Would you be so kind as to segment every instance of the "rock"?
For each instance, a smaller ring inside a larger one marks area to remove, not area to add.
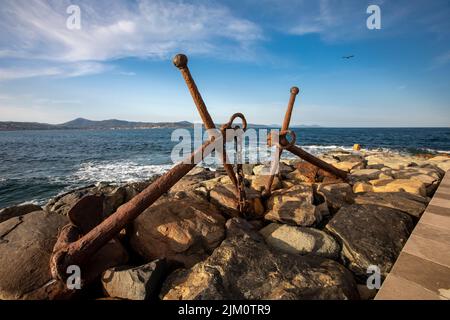
[[[100,190],[100,193],[105,195],[103,207],[103,212],[105,216],[108,216],[115,212],[117,209],[119,207],[126,202],[127,196],[127,191],[125,187],[113,187],[115,188],[110,188],[110,190]]]
[[[42,300],[67,298],[74,294],[73,290],[69,291],[64,283],[57,281],[53,281],[49,268],[50,257],[60,229],[68,223],[68,218],[61,215],[39,211],[10,219],[0,224],[0,281],[0,300],[10,300],[25,299]],[[113,240],[98,251],[84,268],[94,277],[110,267],[126,262],[127,254],[119,243]]]
[[[290,180],[284,180],[280,183],[282,183],[282,189],[287,189],[292,187],[296,185],[296,183]]]
[[[319,168],[307,162],[301,162],[296,165],[296,170],[291,173],[288,177],[290,176],[292,177],[288,179],[299,181],[302,182],[307,182],[314,183],[316,180],[318,174]]]
[[[382,154],[372,155],[366,156],[368,166],[371,167],[374,165],[381,164],[386,167],[397,170],[403,169],[411,166],[421,164],[425,161],[412,157],[404,156],[388,153],[384,153],[386,154]]]
[[[181,179],[170,189],[169,193],[175,193],[180,191],[184,191],[193,190],[201,186],[206,181],[215,178],[215,172],[209,170],[204,168],[197,167],[193,169],[192,174],[185,176]]]
[[[56,213],[62,215],[67,215],[68,212],[80,199],[89,194],[93,194],[93,187],[88,187],[84,188],[78,189],[56,197],[50,200],[44,207],[44,211],[49,212]]]
[[[356,193],[369,192],[373,191],[373,186],[367,183],[360,182],[356,182],[353,186],[353,191],[356,195]]]
[[[229,216],[238,216],[239,212],[237,209],[237,205],[236,190],[233,184],[229,183],[231,184],[218,185],[210,191],[210,201],[219,208],[224,215]],[[250,207],[250,211],[256,216],[262,216],[265,211],[264,206],[262,202],[260,193],[256,191],[249,188],[245,188],[247,200],[249,201]]]
[[[322,217],[321,214],[321,210],[316,207],[313,203],[314,199],[313,190],[312,186],[305,184],[301,184],[287,189],[283,189],[274,191],[268,201],[267,205],[268,211],[264,218],[267,220],[295,225],[306,226],[311,226],[320,221]]]
[[[317,193],[322,196],[325,200],[331,212],[334,213],[338,211],[342,206],[349,204],[353,204],[355,196],[350,185],[346,183],[326,184],[323,183],[318,185],[317,189]]]
[[[420,217],[426,208],[428,202],[427,199],[410,193],[404,192],[381,193],[367,192],[369,193],[358,194],[355,199],[355,203],[360,204],[369,204],[378,205],[395,209],[402,211],[411,215],[415,217]]]
[[[127,201],[128,195],[126,187],[106,184],[102,183],[96,186],[92,186],[71,191],[65,194],[56,197],[48,202],[44,207],[44,211],[51,212],[63,215],[67,215],[68,211],[80,200],[87,195],[100,195],[104,197],[103,206],[103,216],[108,216],[117,210],[117,208]]]
[[[235,218],[227,221],[227,237],[217,249],[204,261],[197,264],[191,269],[180,269],[171,274],[165,282],[160,297],[165,300],[208,300],[229,299],[270,300],[289,299],[293,300],[314,299],[358,299],[358,294],[353,277],[343,266],[331,260],[319,257],[294,255],[273,250],[264,241],[261,235],[256,231],[244,220]]]
[[[322,231],[312,228],[283,225],[275,223],[272,223],[263,228],[260,232],[264,237],[266,242],[271,246],[276,249],[282,250],[289,253],[303,255],[310,254],[332,259],[337,259],[340,252],[340,248],[334,238]]]
[[[139,182],[135,182],[127,184],[124,186],[126,193],[126,197],[125,202],[129,201],[146,188],[155,180],[157,179],[157,177],[153,177],[152,179],[144,181]]]
[[[11,218],[27,214],[36,211],[42,211],[41,207],[33,204],[24,204],[22,205],[14,206],[2,209],[0,209],[0,223],[1,223]]]
[[[362,162],[358,162],[342,161],[344,162],[339,162],[334,164],[335,167],[341,170],[348,172],[355,169],[363,169],[365,166],[366,165]]]
[[[426,197],[427,194],[425,184],[420,181],[416,180],[404,179],[380,179],[374,180],[369,181],[372,186],[372,192],[398,192],[403,191],[422,196]]]
[[[433,164],[438,167],[445,172],[447,172],[449,169],[450,171],[450,158],[447,157],[449,156],[437,156],[428,160],[428,162]]]
[[[407,179],[416,180],[421,182],[428,186],[438,181],[442,178],[437,170],[435,170],[428,168],[407,168],[409,169],[404,169],[396,171],[394,169],[392,172],[393,177],[396,179]]]
[[[270,175],[271,163],[268,163],[263,165],[258,165],[253,168],[253,171],[254,175]],[[284,176],[288,174],[293,171],[293,168],[285,163],[281,161],[280,161],[278,170],[277,175],[278,173]]]
[[[358,181],[366,181],[378,179],[382,171],[378,169],[357,169],[351,171],[351,177]]]
[[[163,197],[146,210],[133,222],[130,243],[133,249],[148,261],[166,258],[168,262],[180,263],[189,267],[208,256],[213,249],[218,246],[225,236],[225,220],[216,207],[200,197],[191,194],[183,199],[176,199],[172,196]]]
[[[262,165],[258,165],[253,168],[253,174],[256,175],[269,175],[270,173],[270,164],[260,164]]]
[[[50,257],[58,234],[58,230],[64,226],[69,221],[65,216],[36,211],[25,215],[12,218],[0,224],[0,300],[37,299],[51,299],[61,291],[62,287],[57,285],[57,283],[51,284],[52,277],[50,273],[49,266]]]
[[[409,215],[398,210],[380,206],[370,205],[354,205],[342,207],[332,219],[331,219],[325,228],[335,235],[342,242],[342,256],[350,270],[363,279],[367,277],[367,268],[371,265],[375,265],[379,267],[381,271],[382,277],[385,277],[392,267],[409,236],[413,228],[412,220]]]
[[[156,260],[147,264],[136,267],[118,267],[109,269],[104,272],[102,276],[102,286],[104,291],[109,297],[132,300],[145,300],[157,296],[160,284],[166,268],[166,264],[164,260]]]
[[[253,175],[253,168],[257,165],[255,164],[243,164],[242,167],[244,175]]]
[[[365,285],[358,284],[357,287],[360,297],[361,300],[371,300],[376,296],[377,292],[377,290],[375,289],[370,289]]]
[[[365,160],[363,156],[359,154],[338,154],[333,156],[334,158],[338,159],[339,162],[348,162],[357,163],[357,164],[365,162]]]
[[[255,190],[261,192],[264,190],[266,184],[270,177],[271,176],[265,176],[261,175],[259,176],[252,176],[251,183],[251,187]],[[275,174],[272,184],[272,190],[276,190],[281,188],[282,184],[279,178]]]

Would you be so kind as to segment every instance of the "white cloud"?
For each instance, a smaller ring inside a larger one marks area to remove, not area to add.
[[[103,71],[103,68],[94,69],[79,62],[103,62],[127,57],[150,58],[167,58],[180,50],[188,53],[217,54],[223,56],[220,51],[222,44],[233,47],[237,52],[241,47],[245,51],[249,45],[263,38],[261,29],[254,23],[248,20],[236,17],[225,6],[211,2],[186,3],[182,1],[165,1],[137,0],[132,2],[124,0],[113,1],[105,0],[90,1],[86,0],[76,1],[81,9],[81,30],[69,30],[66,26],[66,21],[69,16],[65,11],[72,2],[65,0],[3,0],[0,10],[0,58],[28,59],[41,60],[41,66],[57,62],[67,66],[61,67],[47,66],[26,71],[15,68],[6,71],[1,79],[12,79],[39,75],[50,76],[65,74],[72,76],[88,74],[92,71]]]
[[[10,67],[0,68],[0,81],[21,79],[39,77],[75,77],[95,74],[103,72],[111,68],[111,67],[105,64],[92,62],[82,62],[78,63],[73,63],[56,65],[47,63],[43,66],[41,66],[34,64],[32,66]]]

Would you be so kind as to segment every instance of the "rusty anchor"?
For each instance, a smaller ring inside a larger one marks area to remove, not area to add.
[[[267,198],[270,196],[273,182],[276,172],[278,171],[279,163],[283,150],[287,150],[293,154],[319,168],[324,170],[345,181],[348,181],[348,176],[347,172],[343,171],[324,161],[312,155],[301,148],[295,145],[296,139],[295,133],[289,129],[290,122],[295,101],[299,91],[299,87],[292,87],[290,91],[290,97],[281,130],[278,135],[279,142],[276,144],[275,161],[272,162],[269,176],[263,191],[263,196]],[[271,145],[272,135],[269,135],[268,140],[268,144]],[[291,136],[290,140],[286,137]]]
[[[193,78],[189,69],[187,56],[183,54],[178,54],[173,58],[173,63],[180,71],[185,81],[206,129],[217,129],[207,109],[203,99]],[[241,162],[238,161],[237,166],[236,175],[229,161],[224,147],[223,152],[223,165],[226,172],[235,187],[236,195],[237,208],[241,215],[246,215],[249,208],[246,201],[243,176]],[[247,124],[243,115],[238,113],[233,116],[228,123],[221,128],[223,142],[226,143],[226,138],[224,132],[225,130],[230,129],[237,130],[241,128],[232,128],[232,123],[236,118],[240,118],[243,122],[243,131],[246,131]]]
[[[128,202],[119,207],[113,214],[103,220],[102,215],[102,198],[97,196],[88,196],[83,198],[71,208],[68,215],[71,223],[62,228],[54,247],[50,260],[50,271],[54,279],[62,281],[66,280],[68,276],[66,272],[69,266],[76,265],[80,267],[88,265],[97,252],[116,237],[120,232],[173,186],[207,156],[214,150],[214,144],[219,143],[225,143],[225,138],[221,135],[219,139],[212,139],[207,141],[182,162],[176,165]],[[187,68],[187,58],[183,55],[177,55],[174,60],[175,65],[182,67],[182,73],[187,78],[187,82],[192,93],[200,114],[207,128],[216,128],[206,108]],[[83,282],[88,283],[103,271],[96,266],[94,271],[84,271]],[[228,123],[221,128],[231,128],[233,121],[237,118],[242,119],[244,130],[247,125],[244,115],[239,113],[233,115]],[[239,190],[236,176],[231,165],[224,161],[231,180]],[[110,266],[100,266],[106,269]]]

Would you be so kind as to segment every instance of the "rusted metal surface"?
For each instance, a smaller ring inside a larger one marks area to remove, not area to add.
[[[58,280],[65,280],[67,267],[71,265],[85,266],[94,255],[159,198],[173,186],[202,160],[214,150],[214,144],[225,143],[226,139],[223,134],[219,134],[219,140],[212,138],[195,151],[186,159],[175,166],[128,202],[119,207],[114,213],[103,221],[102,210],[103,201],[101,197],[93,196],[88,196],[80,200],[69,212],[69,218],[71,223],[63,228],[59,235],[50,260],[50,270],[53,277]],[[187,67],[187,57],[183,55],[177,55],[174,60],[174,64],[179,67],[187,83],[206,128],[211,129],[216,128]],[[239,192],[238,181],[232,167],[228,162],[224,161],[224,165],[231,180]],[[239,113],[233,115],[230,120],[224,127],[231,128],[234,120],[238,118],[242,119],[244,130],[247,126],[246,118]],[[93,279],[94,275],[91,275],[88,269],[85,273],[85,280]],[[239,200],[245,201],[245,194],[238,193]],[[224,149],[224,160],[228,160]]]
[[[65,227],[60,234],[53,252],[50,263],[50,268],[52,275],[55,279],[64,280],[66,276],[66,271],[68,266],[73,265],[83,266],[95,253],[117,235],[124,228],[135,219],[165,193],[192,169],[196,166],[195,159],[203,158],[209,154],[208,147],[212,142],[207,140],[199,149],[192,153],[188,160],[178,164],[165,174],[158,179],[131,200],[118,208],[117,211],[97,225],[84,235],[82,229],[78,226],[72,224]]]
[[[234,130],[235,159],[237,187],[237,208],[240,214],[245,217],[252,213],[249,211],[250,207],[246,197],[245,184],[245,179],[243,171],[242,145],[243,139],[243,135],[247,128],[247,121],[242,113],[235,113],[230,119],[228,123],[224,124],[221,128],[222,136],[224,142],[223,146],[225,151],[225,141],[227,141],[226,132],[228,130]],[[233,121],[239,117],[242,121],[242,128],[238,125],[233,126]]]
[[[348,173],[339,169],[328,163],[312,155],[295,145],[296,137],[294,132],[289,129],[290,122],[296,97],[300,90],[296,87],[292,87],[290,91],[290,97],[288,105],[282,126],[279,136],[279,143],[276,147],[276,156],[278,156],[271,164],[270,174],[263,191],[263,196],[267,198],[270,196],[274,177],[279,167],[280,158],[283,151],[285,149],[304,160],[324,170],[345,181],[348,181]],[[268,138],[268,144],[271,145],[272,141],[271,134]],[[286,138],[287,134],[291,135],[291,141]]]
[[[203,99],[192,76],[190,71],[188,67],[188,59],[186,55],[182,54],[178,54],[173,58],[173,63],[180,71],[184,79],[192,97],[200,115],[204,125],[206,129],[215,129],[216,127],[207,109]],[[224,169],[234,185],[237,187],[238,185],[233,169],[228,160],[224,151],[224,157],[225,161],[223,161]]]
[[[279,166],[279,162],[282,153],[282,149],[277,146],[275,151],[277,158],[272,163],[269,176],[267,181],[263,192],[263,196],[267,197],[270,195],[273,182],[275,175],[278,170]],[[292,87],[290,91],[290,97],[285,115],[282,126],[281,131],[285,131],[289,129],[289,126],[296,97],[299,92],[299,87]]]

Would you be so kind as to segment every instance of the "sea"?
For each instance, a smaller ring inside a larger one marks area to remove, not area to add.
[[[180,145],[180,137],[168,128],[150,129],[110,130],[53,130],[31,131],[0,131],[0,208],[26,203],[45,204],[48,199],[73,189],[102,182],[119,184],[129,182],[144,180],[165,172],[174,165],[172,154],[175,147]],[[296,144],[315,155],[334,149],[350,150],[356,142],[366,149],[382,150],[409,154],[426,153],[450,152],[450,128],[294,128],[297,137]],[[258,148],[265,143],[261,140],[253,145],[249,145],[247,158],[254,160],[251,155],[257,153]],[[215,163],[203,163],[202,165],[214,169]],[[184,134],[190,133],[194,136],[192,130],[184,129]],[[284,152],[283,157],[290,157],[289,152]],[[200,141],[193,139],[191,146]]]

